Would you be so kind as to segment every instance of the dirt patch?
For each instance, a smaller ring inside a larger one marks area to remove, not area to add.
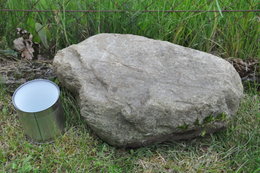
[[[15,89],[20,85],[26,82],[27,81],[40,78],[43,79],[47,79],[51,80],[55,78],[56,76],[53,70],[52,65],[52,60],[37,60],[33,61],[25,60],[16,60],[16,61],[3,58],[0,57],[0,74],[1,82],[6,86],[7,86],[9,92],[14,92]]]

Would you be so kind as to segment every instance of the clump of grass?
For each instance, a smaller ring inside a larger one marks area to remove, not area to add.
[[[259,4],[257,0],[243,0],[238,3],[226,0],[221,1],[213,0],[203,0],[199,1],[187,0],[170,1],[172,0],[158,1],[152,0],[140,1],[118,0],[114,1],[110,0],[103,1],[97,0],[80,1],[64,0],[51,1],[45,0],[38,1],[34,0],[26,1],[22,2],[18,0],[2,0],[0,3],[0,8],[19,9],[55,10],[55,12],[48,13],[14,12],[0,12],[0,17],[6,19],[0,21],[0,34],[1,40],[7,40],[10,48],[12,45],[12,41],[15,37],[15,28],[20,27],[24,28],[31,32],[34,36],[34,41],[41,42],[43,47],[49,44],[49,48],[45,51],[53,55],[58,50],[74,43],[77,43],[95,34],[102,33],[125,33],[146,36],[150,38],[165,40],[178,44],[218,55],[224,57],[253,58],[258,58],[260,49],[258,43],[260,38],[259,17],[257,12],[243,13],[222,13],[218,12],[212,13],[195,13],[191,12],[175,13],[166,13],[162,12],[152,13],[142,13],[141,10],[221,10],[244,10],[259,9]],[[67,13],[63,10],[125,10],[125,12],[115,13],[106,13],[102,12],[92,13]],[[42,26],[42,32],[38,32],[39,28],[36,26]]]

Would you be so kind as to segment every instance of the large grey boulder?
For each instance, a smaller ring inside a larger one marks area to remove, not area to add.
[[[76,45],[70,46],[58,52],[54,59],[54,68],[61,83],[71,91],[77,95],[81,110],[81,114],[85,119],[88,126],[101,138],[109,144],[120,147],[138,147],[157,142],[184,139],[189,139],[201,135],[214,132],[225,127],[227,119],[233,116],[238,109],[240,100],[243,95],[243,88],[240,77],[231,64],[220,58],[207,53],[184,47],[167,42],[150,39],[141,36],[114,34],[99,34],[88,39]]]

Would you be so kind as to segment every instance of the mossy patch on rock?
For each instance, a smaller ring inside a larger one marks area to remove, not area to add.
[[[218,114],[215,118],[215,120],[220,121],[224,121],[228,119],[228,115],[227,114],[223,112],[224,113]]]
[[[210,115],[204,118],[203,121],[202,125],[205,124],[207,124],[218,121],[223,121],[227,120],[228,116],[227,114],[223,112],[223,113],[218,114],[214,116],[213,114]]]
[[[183,130],[187,130],[189,126],[189,125],[185,123],[182,125],[177,127],[180,129]]]

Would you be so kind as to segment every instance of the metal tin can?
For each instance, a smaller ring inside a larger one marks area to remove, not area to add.
[[[33,142],[38,143],[51,142],[54,138],[58,136],[64,132],[65,119],[60,101],[60,90],[58,86],[54,83],[48,80],[40,79],[29,81],[17,88],[13,95],[12,100],[14,106],[17,110],[20,122],[24,130],[25,135],[29,137]]]

